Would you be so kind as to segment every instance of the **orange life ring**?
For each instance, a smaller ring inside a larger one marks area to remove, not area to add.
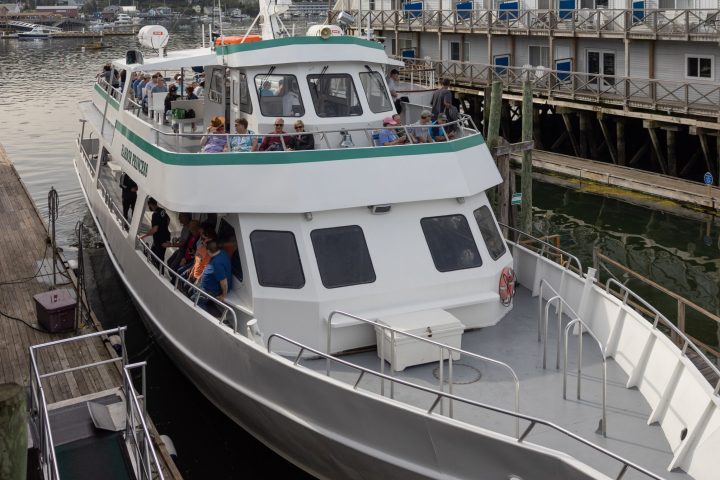
[[[220,37],[216,38],[215,42],[215,46],[238,44],[245,43],[258,42],[262,40],[262,35],[248,35],[246,36],[228,36]]]
[[[511,305],[515,292],[515,285],[516,277],[513,269],[509,267],[505,267],[501,273],[499,283],[499,295],[501,303],[506,307]]]

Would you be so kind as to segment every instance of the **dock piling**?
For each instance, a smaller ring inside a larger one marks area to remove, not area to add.
[[[521,201],[520,224],[522,230],[529,233],[532,233],[532,150],[524,150],[523,155],[521,174]],[[523,82],[522,121],[522,129],[521,138],[523,142],[533,140],[533,127],[534,111],[532,97],[532,87],[529,81]]]
[[[617,161],[618,165],[622,166],[626,166],[627,161],[626,156],[625,128],[625,120],[621,117],[615,117],[616,134],[617,146]]]

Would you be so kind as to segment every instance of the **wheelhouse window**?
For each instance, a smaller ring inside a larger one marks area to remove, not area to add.
[[[382,76],[379,72],[372,71],[374,72],[362,72],[359,74],[361,83],[367,99],[370,109],[374,113],[378,113],[390,111],[393,109],[393,105],[388,96]]]
[[[352,77],[348,74],[319,74],[317,75],[308,75],[307,79],[312,99],[317,115],[324,118],[333,117],[337,117],[358,116],[363,114],[362,110]]]
[[[240,111],[247,113],[252,113],[252,104],[249,93],[246,74],[240,73],[237,81],[234,80],[232,85],[233,93],[233,104],[239,107]]]
[[[482,261],[478,249],[465,216],[460,214],[435,217],[429,217],[421,219],[421,226],[435,266],[438,271],[443,272],[472,268],[482,266]]]
[[[490,255],[493,260],[496,260],[504,255],[506,251],[506,246],[498,229],[491,212],[487,206],[483,206],[474,211],[474,215],[484,241]]]
[[[251,233],[250,239],[259,285],[267,287],[299,289],[305,285],[305,279],[294,234],[288,231],[255,230]]]
[[[255,77],[255,86],[259,99],[260,107],[262,114],[267,117],[296,117],[303,116],[305,112],[304,107],[297,80],[294,75],[268,74],[260,74]]]
[[[216,103],[221,103],[223,102],[225,87],[225,82],[224,71],[220,69],[213,69],[209,88],[207,97],[209,101]]]
[[[686,55],[686,78],[706,79],[711,80],[714,78],[713,70],[714,58],[713,56],[708,56]]]
[[[356,225],[313,230],[310,234],[322,282],[326,288],[335,288],[360,284],[373,283],[376,279],[375,273],[362,229]]]

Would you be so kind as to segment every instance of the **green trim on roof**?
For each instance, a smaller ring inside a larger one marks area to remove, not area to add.
[[[346,36],[333,36],[325,40],[318,36],[295,36],[276,39],[222,46],[215,49],[216,55],[226,55],[236,53],[276,47],[295,45],[356,45],[373,49],[384,50],[384,46],[379,43],[356,37]]]
[[[443,142],[384,147],[367,147],[342,149],[283,152],[231,153],[180,153],[170,152],[153,145],[118,121],[115,129],[135,146],[159,161],[169,165],[192,166],[251,165],[274,165],[349,160],[365,158],[423,155],[457,152],[484,144],[484,140],[481,133],[449,142]]]
[[[113,106],[116,110],[119,110],[119,102],[114,98],[107,93],[99,84],[95,83],[94,87],[97,92],[102,96],[107,99],[109,96],[109,104]]]

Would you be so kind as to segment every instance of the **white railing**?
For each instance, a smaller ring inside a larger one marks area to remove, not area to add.
[[[126,398],[126,418],[125,439],[129,445],[135,461],[134,465],[138,466],[136,476],[137,480],[153,480],[157,479],[164,480],[164,475],[157,456],[147,424],[146,369],[146,362],[125,365],[123,372],[123,381]],[[142,390],[140,396],[134,386],[131,376],[131,371],[140,368]],[[142,399],[142,406],[139,404]]]
[[[55,451],[53,437],[48,414],[48,405],[43,384],[43,379],[59,375],[119,362],[123,365],[127,363],[125,339],[126,326],[112,329],[31,346],[29,350],[30,360],[30,399],[29,412],[31,421],[39,438],[40,466],[44,474],[45,480],[59,480],[60,478]],[[122,356],[98,361],[84,365],[70,367],[57,371],[40,373],[38,362],[39,351],[59,345],[78,342],[101,336],[109,336],[115,334],[120,337]]]
[[[378,322],[341,311],[332,311],[328,317],[327,342],[327,354],[332,353],[332,320],[336,315],[350,318],[359,322],[371,325],[382,330],[382,340],[379,347],[380,351],[380,373],[384,374],[386,358],[385,351],[385,332],[390,332],[391,359],[395,360],[395,341],[396,335],[407,337],[432,346],[438,349],[439,353],[438,375],[440,392],[444,391],[444,359],[448,359],[448,384],[449,393],[453,394],[453,353],[470,357],[480,361],[501,367],[510,373],[514,384],[514,404],[515,412],[519,413],[520,403],[520,384],[517,374],[509,365],[501,361],[487,357],[403,331]],[[330,377],[330,359],[326,364],[326,374]],[[453,405],[450,401],[449,410],[449,416],[453,418]],[[394,398],[393,382],[391,383],[390,398]],[[381,385],[381,395],[384,395],[385,381]],[[516,424],[516,435],[519,435],[519,424]],[[443,413],[443,404],[441,403],[441,413]]]
[[[564,9],[550,10],[517,8],[519,9],[465,9],[408,11],[400,10],[353,10],[349,11],[357,20],[357,24],[365,28],[368,24],[376,30],[427,31],[471,32],[484,33],[489,32],[508,33],[514,30],[527,33],[554,32],[559,35],[578,32],[591,33],[621,37],[627,35],[631,38],[688,38],[715,41],[720,34],[720,9]],[[340,12],[334,11],[330,13],[330,23],[334,22]]]
[[[709,367],[719,379],[714,387],[714,395],[720,395],[720,370],[691,339],[665,316],[653,306],[637,294],[615,279],[612,278],[607,280],[605,288],[606,292],[616,294],[611,289],[611,285],[615,285],[620,292],[618,296],[622,297],[623,302],[623,306],[630,306],[628,301],[631,296],[636,303],[640,304],[654,315],[653,326],[653,330],[658,330],[658,325],[662,322],[663,326],[667,328],[676,335],[682,342],[681,352],[684,357],[688,348],[694,351],[707,367]],[[635,310],[642,314],[637,308]]]
[[[633,470],[649,478],[657,480],[662,480],[662,478],[630,461],[567,430],[546,420],[493,406],[422,386],[363,367],[320,351],[279,334],[271,334],[267,340],[267,349],[269,353],[274,353],[272,349],[272,340],[277,338],[297,347],[299,351],[294,360],[293,364],[299,367],[303,353],[309,352],[316,356],[347,367],[360,373],[353,386],[354,391],[358,389],[361,382],[365,375],[376,377],[388,382],[408,387],[415,390],[427,393],[433,396],[434,400],[426,411],[426,415],[433,415],[435,410],[442,399],[446,399],[514,418],[518,421],[522,420],[530,422],[529,426],[517,438],[518,443],[523,443],[530,434],[536,425],[541,425],[549,428],[606,456],[619,462],[622,466],[620,473],[615,476],[616,480],[622,479],[628,470]]]
[[[130,224],[124,216],[121,209],[117,205],[114,200],[113,196],[102,180],[98,180],[97,184],[104,202],[106,206],[117,223],[122,227],[123,231],[128,231]]]
[[[142,241],[139,236],[136,239],[136,246],[146,258],[148,263],[151,267],[157,268],[161,277],[169,282],[178,295],[185,295],[178,291],[181,284],[192,293],[192,302],[195,309],[203,309],[198,304],[201,298],[215,305],[222,313],[218,320],[221,325],[229,318],[234,333],[238,333],[238,323],[237,316],[233,308],[203,290],[186,279],[175,271],[156,255],[148,244]],[[169,275],[169,279],[166,275]]]

